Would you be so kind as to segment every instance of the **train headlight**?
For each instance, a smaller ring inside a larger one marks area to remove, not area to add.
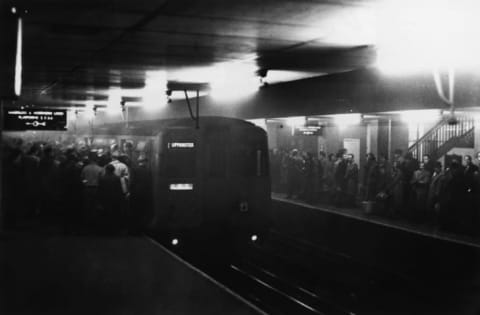
[[[179,240],[176,238],[175,238],[171,240],[171,243],[173,246],[177,246],[179,244]]]
[[[239,206],[240,212],[247,212],[249,211],[249,207],[248,202],[244,201],[242,202],[241,202]]]

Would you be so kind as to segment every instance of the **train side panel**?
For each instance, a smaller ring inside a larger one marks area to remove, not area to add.
[[[268,161],[268,150],[266,134],[261,128],[237,129],[230,139],[235,144],[229,152],[232,163],[230,170],[233,185],[231,191],[235,194],[231,197],[232,203],[232,212],[230,218],[230,225],[245,237],[251,234],[261,234],[267,230],[269,224],[271,199],[270,192],[270,183]]]

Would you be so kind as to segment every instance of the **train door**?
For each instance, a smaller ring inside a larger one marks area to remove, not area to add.
[[[231,217],[232,224],[243,229],[252,229],[256,225],[261,226],[266,222],[270,209],[270,184],[268,160],[268,148],[266,135],[264,131],[258,128],[247,128],[249,129],[240,130],[237,136],[236,142],[231,155],[232,164],[231,169],[232,174],[235,178],[236,190],[238,194],[236,198],[237,202],[237,206],[234,210]]]
[[[199,145],[198,137],[195,131],[191,129],[171,129],[164,132],[162,150],[163,153],[160,161],[161,167],[161,181],[165,192],[164,197],[166,199],[161,201],[166,222],[168,227],[175,230],[189,229],[194,228],[200,225],[202,221],[200,195],[200,184],[198,170]]]

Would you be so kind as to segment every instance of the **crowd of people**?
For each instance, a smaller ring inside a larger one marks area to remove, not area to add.
[[[127,143],[121,148],[117,145],[97,147],[85,145],[79,146],[74,143],[46,141],[38,142],[28,142],[18,138],[5,141],[3,151],[3,194],[4,220],[7,227],[16,227],[29,222],[48,220],[52,222],[61,222],[66,233],[80,233],[84,231],[130,232],[139,232],[151,207],[150,176],[147,157],[133,149],[132,143]]]
[[[447,230],[470,234],[480,234],[480,152],[473,158],[467,154],[462,161],[454,158],[445,166],[426,155],[419,161],[409,152],[395,151],[391,162],[383,155],[367,154],[361,169],[356,157],[343,148],[335,154],[302,152],[296,149],[290,150],[273,149],[270,153],[270,162],[273,192],[286,194],[287,198],[300,199],[310,203],[328,204],[336,207],[355,208],[363,207],[365,211],[393,218],[425,223]],[[24,141],[18,137],[3,143],[3,202],[6,226],[14,226],[38,218],[43,219],[60,218],[67,233],[74,233],[85,228],[106,228],[139,230],[144,226],[152,208],[151,174],[145,153],[134,149],[132,143],[128,142],[123,145],[99,146],[77,145],[73,142],[67,143]]]
[[[360,170],[355,156],[344,149],[339,150],[336,154],[321,152],[317,155],[295,149],[289,151],[274,149],[270,153],[272,184],[272,191],[286,194],[288,198],[300,199],[310,203],[328,204],[337,207],[360,208],[378,215],[415,222],[430,224],[441,229],[469,234],[480,234],[480,153],[478,153],[475,160],[469,155],[464,156],[463,161],[454,158],[444,167],[441,162],[432,160],[429,155],[424,155],[420,162],[409,152],[395,151],[391,161],[384,155],[376,156],[370,152],[366,155],[364,164]]]

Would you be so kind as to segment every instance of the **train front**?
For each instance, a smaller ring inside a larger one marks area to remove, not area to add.
[[[269,222],[270,200],[270,183],[266,131],[238,119],[205,119],[200,129],[176,126],[167,128],[161,132],[156,145],[159,149],[154,165],[156,175],[154,181],[154,194],[156,213],[156,229],[172,247],[179,249],[188,247],[188,251],[197,250],[206,251],[210,248],[215,250],[217,256],[219,247],[227,257],[239,248],[259,243],[267,233]]]

